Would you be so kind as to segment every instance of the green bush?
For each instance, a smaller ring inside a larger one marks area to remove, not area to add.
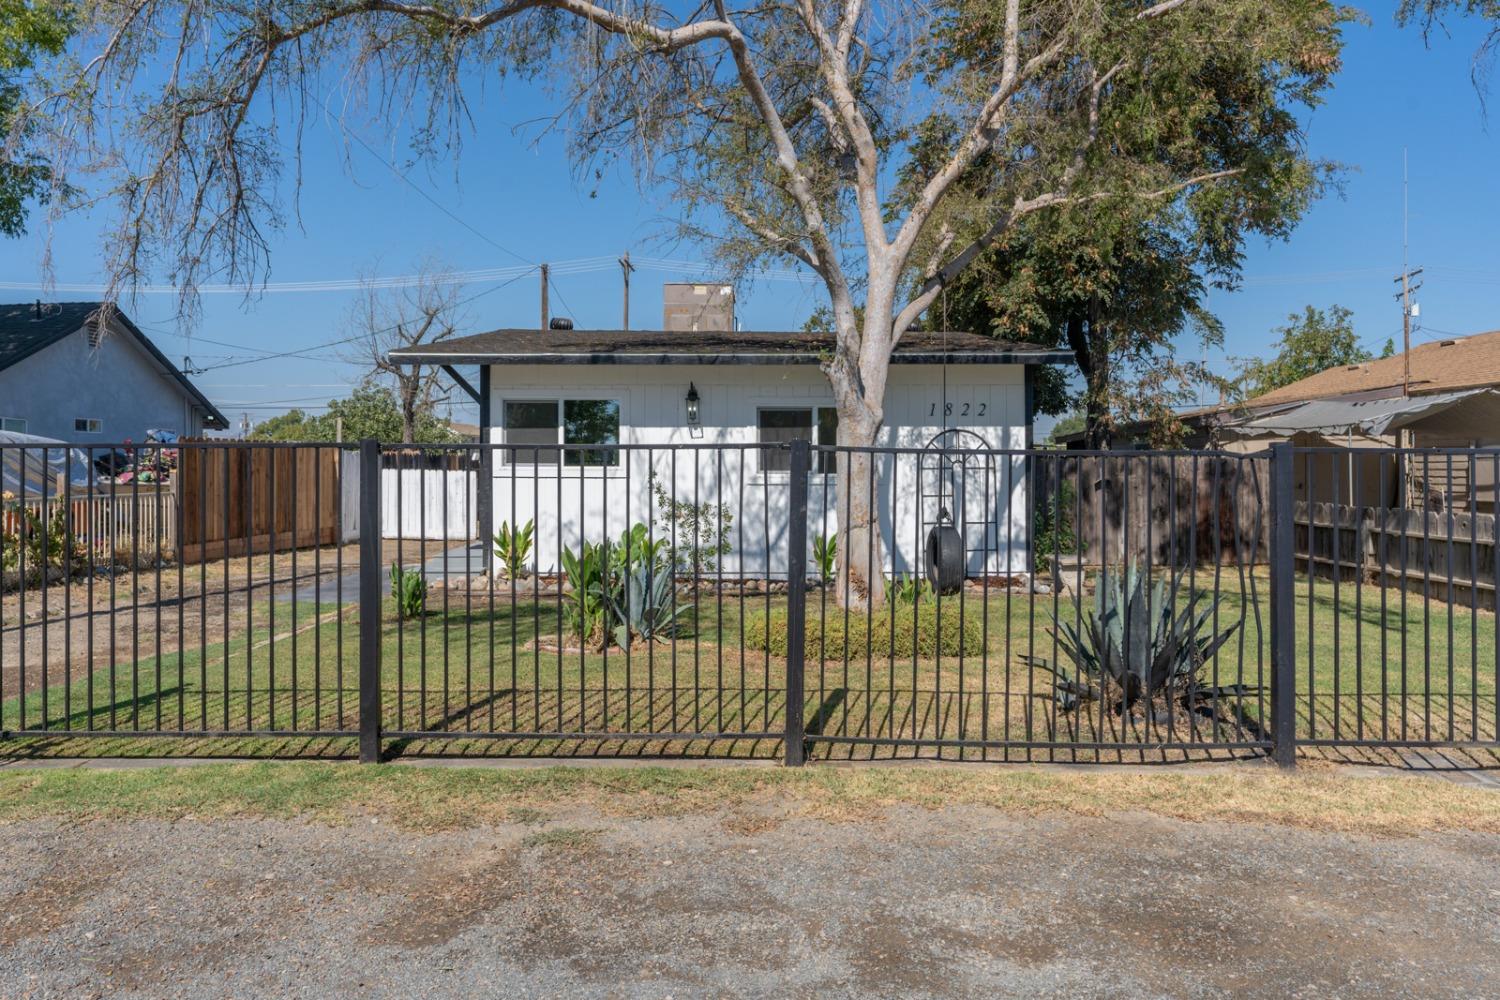
[[[934,601],[918,604],[914,619],[911,605],[897,603],[893,625],[890,607],[879,609],[868,623],[864,614],[850,611],[846,630],[844,610],[828,607],[825,619],[811,612],[806,621],[805,654],[809,659],[851,660],[868,656],[909,656],[933,657],[940,649],[943,656],[978,655],[984,651],[984,637],[979,614],[972,609],[960,620],[958,601],[942,603],[940,642],[938,606]],[[759,651],[767,648],[769,631],[769,652],[779,656],[787,655],[787,612],[778,609],[768,615],[763,611],[748,615],[745,622],[745,646]]]

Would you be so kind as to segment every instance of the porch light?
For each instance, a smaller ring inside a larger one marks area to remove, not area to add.
[[[701,427],[700,416],[700,396],[694,384],[690,381],[690,386],[685,398],[687,423],[690,428],[697,429]]]

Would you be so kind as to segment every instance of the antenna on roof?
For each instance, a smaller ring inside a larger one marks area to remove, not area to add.
[[[1411,320],[1417,308],[1411,301],[1411,295],[1421,287],[1420,283],[1412,285],[1412,279],[1421,274],[1424,268],[1410,269],[1408,262],[1409,215],[1408,211],[1409,183],[1407,164],[1407,149],[1403,146],[1403,218],[1402,271],[1394,280],[1403,286],[1396,297],[1401,300],[1403,317],[1403,397],[1410,397],[1410,384]]]

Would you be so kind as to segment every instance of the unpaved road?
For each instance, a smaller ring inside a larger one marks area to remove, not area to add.
[[[579,811],[463,833],[419,835],[362,818],[342,827],[277,821],[22,823],[0,829],[6,877],[0,880],[0,996],[15,997],[780,997],[1286,997],[1500,997],[1500,837],[1467,833],[1379,839],[1248,825],[1193,824],[1143,816],[1018,818],[985,808],[897,808],[879,817],[832,823],[789,818],[770,808],[633,821]]]

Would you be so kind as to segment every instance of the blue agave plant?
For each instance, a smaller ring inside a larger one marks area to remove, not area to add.
[[[1211,625],[1218,602],[1202,592],[1191,592],[1179,598],[1181,575],[1153,581],[1132,562],[1123,575],[1102,571],[1095,592],[1095,607],[1083,621],[1075,623],[1055,615],[1053,632],[1059,649],[1073,667],[1028,655],[1022,660],[1053,675],[1056,701],[1065,709],[1102,699],[1121,715],[1138,703],[1162,698],[1193,710],[1218,698],[1256,690],[1243,684],[1208,685],[1199,676],[1211,658],[1237,631],[1237,622],[1215,633]]]
[[[617,645],[628,651],[633,639],[652,641],[669,638],[677,633],[685,617],[693,609],[693,604],[676,601],[673,575],[669,560],[654,563],[645,562],[634,565],[617,585],[601,591],[612,622],[612,637]]]

